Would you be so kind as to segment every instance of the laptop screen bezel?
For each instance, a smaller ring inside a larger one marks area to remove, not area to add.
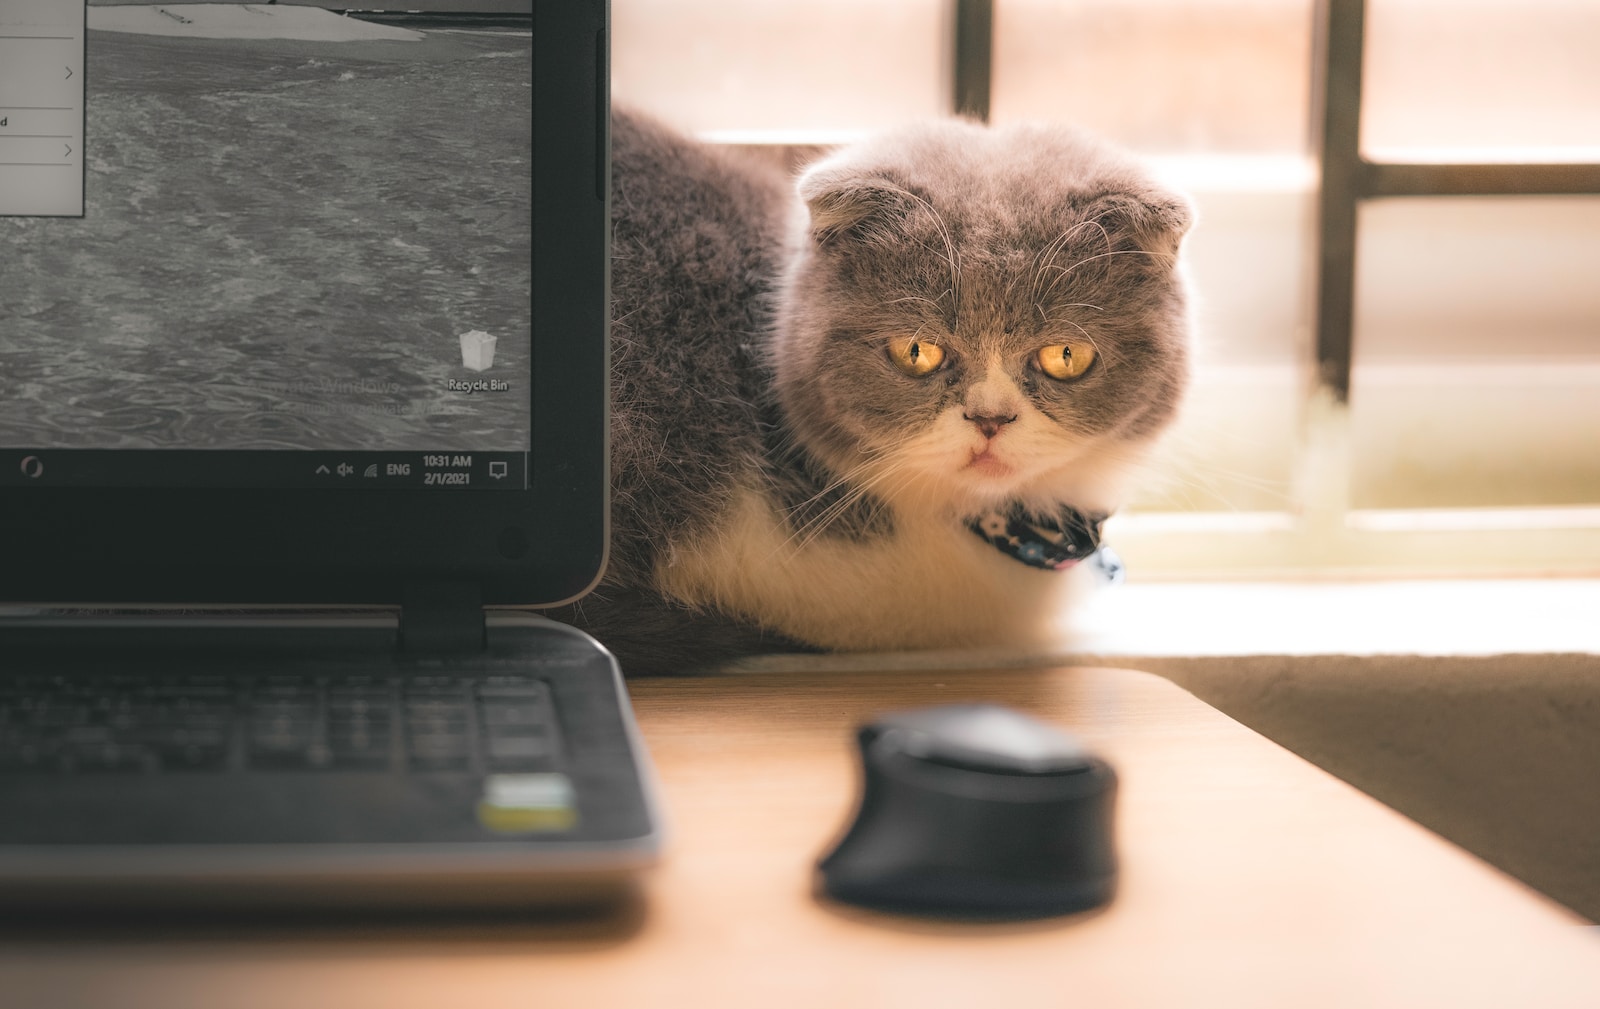
[[[578,597],[597,581],[605,565],[608,527],[608,307],[609,281],[608,14],[605,0],[534,2],[531,419],[528,490],[385,490],[0,487],[0,601],[37,604],[392,605],[417,581],[475,581],[486,604],[555,605]]]

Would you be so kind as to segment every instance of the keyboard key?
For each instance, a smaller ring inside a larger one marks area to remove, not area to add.
[[[62,751],[59,756],[64,768],[80,772],[112,771],[133,772],[153,771],[160,767],[160,759],[156,754],[144,748],[107,744],[102,746],[76,747]]]
[[[342,674],[329,679],[327,686],[330,693],[353,691],[376,692],[387,694],[393,681],[390,677],[379,675],[357,674]]]
[[[249,746],[249,764],[257,768],[301,768],[315,765],[308,751],[316,742],[316,708],[314,702],[258,696],[250,715]]]
[[[477,691],[479,720],[483,730],[487,764],[494,770],[517,771],[551,770],[559,766],[560,738],[548,685],[544,681],[531,677],[487,677]]]
[[[373,771],[549,771],[560,767],[561,738],[548,684],[539,677],[512,670],[471,678],[453,674],[368,675],[224,674],[141,675],[108,669],[102,676],[7,678],[0,688],[0,770],[46,772],[161,770],[222,772],[242,756],[242,768],[313,770],[323,768]]]
[[[151,747],[162,768],[172,770],[222,770],[227,764],[228,751],[226,746],[207,745],[199,743],[186,743],[169,740]]]
[[[544,682],[530,677],[493,676],[485,678],[484,682],[477,687],[477,695],[481,698],[536,698],[548,701],[548,688]]]
[[[349,685],[347,692],[329,696],[327,711],[327,742],[330,766],[345,768],[385,768],[390,764],[393,717],[393,697],[388,691],[378,693],[370,686]]]
[[[552,762],[554,750],[549,737],[539,736],[501,736],[487,740],[488,761],[496,769],[508,770],[519,769],[536,769]]]
[[[369,690],[347,690],[330,691],[327,702],[330,710],[347,710],[368,709],[389,711],[393,705],[392,697],[389,693]]]
[[[165,680],[153,681],[129,691],[131,695],[154,699],[165,699],[197,701],[204,699],[216,702],[228,701],[234,698],[238,692],[234,685],[225,680],[205,678],[191,681],[177,680]]]
[[[428,693],[462,696],[466,680],[449,676],[413,675],[405,679],[405,690],[408,695]]]
[[[413,735],[409,738],[407,747],[410,766],[414,771],[470,771],[470,755],[469,740],[465,733],[457,734],[433,734]]]
[[[460,698],[442,698],[432,699],[428,698],[408,697],[404,703],[409,717],[465,718],[468,708],[466,701]]]
[[[485,704],[480,708],[484,724],[491,727],[512,726],[536,726],[543,727],[548,724],[550,713],[542,707],[522,704]]]

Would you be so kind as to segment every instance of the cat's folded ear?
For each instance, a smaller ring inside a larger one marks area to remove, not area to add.
[[[1105,192],[1093,198],[1087,209],[1090,219],[1097,221],[1110,234],[1118,237],[1140,250],[1165,257],[1175,257],[1184,236],[1193,224],[1194,214],[1190,201],[1178,194],[1152,187]]]
[[[902,220],[915,206],[917,199],[912,193],[885,177],[855,169],[823,164],[803,174],[797,184],[798,193],[808,207],[812,235],[819,245],[826,246],[850,240],[865,241],[890,234],[896,222]]]

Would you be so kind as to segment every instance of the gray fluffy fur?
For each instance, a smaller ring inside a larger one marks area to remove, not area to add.
[[[609,572],[592,595],[555,615],[584,627],[617,652],[629,674],[686,671],[754,651],[809,647],[749,619],[688,606],[660,591],[655,573],[671,551],[716,528],[735,490],[756,488],[805,535],[870,539],[894,527],[894,507],[849,483],[852,461],[863,453],[886,451],[966,396],[982,359],[1015,361],[1009,375],[1030,403],[1059,426],[1100,444],[1142,444],[1169,422],[1187,378],[1185,294],[1172,264],[1190,217],[1187,202],[1150,182],[1136,164],[1093,138],[1059,127],[994,130],[955,121],[897,131],[820,162],[795,182],[774,167],[690,140],[635,114],[613,115],[612,538]],[[1083,380],[1061,384],[1025,366],[1029,347],[1091,333],[1100,358]],[[930,379],[907,379],[884,355],[887,338],[924,332],[951,353],[946,367]]]

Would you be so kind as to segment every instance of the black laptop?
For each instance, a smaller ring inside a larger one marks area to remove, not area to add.
[[[568,603],[599,580],[607,539],[607,12],[603,0],[492,0],[392,15],[279,4],[137,5],[7,0],[0,13],[0,425],[0,904],[530,904],[615,897],[655,855],[659,833],[619,668],[600,644],[572,629],[511,608]]]

